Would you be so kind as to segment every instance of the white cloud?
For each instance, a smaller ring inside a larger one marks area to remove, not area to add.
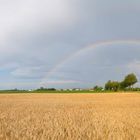
[[[74,24],[77,20],[75,12],[76,9],[73,7],[72,3],[68,0],[51,0],[53,1],[47,0],[12,0],[14,1],[6,0],[1,0],[0,3],[0,65],[4,67],[5,65],[7,66],[13,64],[18,66],[21,65],[26,65],[23,63],[27,63],[32,61],[34,63],[35,59],[33,58],[39,59],[45,61],[46,57],[45,53],[50,56],[50,55],[47,48],[50,47],[44,43],[42,46],[40,41],[38,45],[32,44],[32,42],[34,42],[39,38],[35,36],[39,36],[41,38],[39,35],[44,33],[48,35],[54,33],[60,32]],[[45,41],[44,38],[43,41]]]
[[[47,0],[18,0],[10,1],[6,0],[8,1],[0,1],[0,43],[6,44],[8,40],[7,39],[11,37],[14,33],[18,36],[27,32],[42,31],[47,32],[60,29],[61,28],[67,27],[72,24],[75,20],[74,11],[70,2],[66,0],[51,0],[53,1]]]

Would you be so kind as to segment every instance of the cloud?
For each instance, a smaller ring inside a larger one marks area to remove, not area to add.
[[[28,82],[27,81],[25,82],[0,82],[0,88],[4,90],[7,89],[13,89],[17,88],[22,89],[31,89],[36,87],[39,88],[38,85],[38,83],[36,82],[30,82],[32,81]]]
[[[40,52],[43,53],[43,51],[48,52],[47,48],[53,46],[48,44],[47,43],[47,37],[50,38],[49,36],[58,32],[62,32],[66,29],[73,25],[76,21],[76,14],[74,14],[75,9],[73,9],[71,4],[69,1],[61,0],[55,0],[51,1],[47,0],[34,0],[26,1],[28,0],[22,1],[23,0],[18,1],[18,0],[11,1],[7,0],[8,1],[0,1],[0,35],[0,53],[1,59],[0,64],[6,63],[10,63],[10,64],[17,59],[20,58],[20,60],[25,57],[25,55],[29,58],[27,59],[32,59],[31,57],[34,57]]]
[[[108,80],[122,80],[123,77],[127,74],[133,72],[137,72],[138,75],[140,75],[139,68],[139,63],[140,59],[139,54],[140,50],[139,45],[127,44],[128,43],[124,44],[113,44],[101,46],[94,48],[90,49],[87,51],[81,53],[81,55],[76,55],[76,57],[71,58],[66,61],[64,60],[65,63],[61,63],[64,65],[59,65],[62,67],[59,67],[52,72],[49,76],[47,75],[45,79],[41,82],[45,83],[51,78],[57,77],[60,78],[69,79],[73,78],[73,79],[85,82],[88,86],[89,83],[100,84],[102,84]],[[63,72],[67,71],[67,73]]]
[[[58,65],[63,62],[66,58],[82,48],[102,40],[117,40],[121,39],[128,40],[139,39],[140,35],[140,30],[139,26],[140,2],[136,0],[132,1],[123,1],[119,0],[115,2],[111,0],[106,1],[98,0],[54,0],[12,0],[14,1],[6,0],[1,0],[0,3],[0,73],[1,77],[0,82],[7,81],[7,85],[6,87],[16,87],[14,86],[20,87],[23,86],[16,83],[22,83],[24,87],[36,87],[56,65]],[[63,86],[63,81],[81,81],[81,83],[74,83],[70,82],[64,85],[69,86],[87,87],[92,85],[89,83],[102,83],[109,78],[119,79],[129,71],[131,71],[128,65],[135,64],[132,70],[139,69],[134,62],[134,60],[138,61],[140,60],[139,53],[140,51],[139,46],[124,44],[120,44],[118,45],[111,45],[94,49],[83,54],[83,55],[69,61],[62,67],[51,75],[50,79],[45,79],[45,82],[51,81],[49,85],[55,86],[55,81],[61,81],[57,83],[62,83],[61,86]],[[10,86],[8,83],[15,83]]]
[[[15,0],[13,1],[1,1],[0,4],[0,13],[1,20],[0,18],[1,24],[0,28],[1,32],[0,35],[1,41],[6,41],[6,39],[14,34],[19,35],[23,34],[23,35],[27,32],[25,31],[32,32],[39,32],[41,31],[48,32],[59,29],[60,27],[64,27],[64,26],[68,27],[71,23],[73,23],[75,19],[73,14],[74,14],[69,4],[69,1],[61,0],[55,0],[51,1],[47,0],[40,0],[42,1],[36,0],[29,0],[31,1],[26,0],[22,1],[22,0],[19,1]]]
[[[11,72],[12,75],[19,78],[41,78],[43,74],[42,69],[41,67],[24,67],[26,68],[22,67],[20,67]]]
[[[24,67],[30,65],[45,65],[43,64],[49,65],[53,65],[58,61],[56,60],[62,59],[64,53],[68,53],[69,49],[66,50],[65,46],[68,44],[64,42],[62,47],[62,43],[63,42],[55,41],[59,37],[59,33],[63,33],[66,30],[70,28],[77,23],[77,17],[75,3],[68,0],[55,0],[51,1],[47,0],[36,0],[24,1],[20,0],[20,1],[16,0],[12,1],[7,0],[5,1],[0,1],[0,32],[0,64],[3,68],[6,65],[12,65],[18,67]],[[53,58],[52,52],[57,56]],[[59,54],[55,53],[59,52]],[[51,62],[51,64],[47,64]]]
[[[50,80],[52,81],[48,81],[47,80],[46,85],[52,84],[50,85],[58,85],[61,84],[59,85],[65,84],[69,84],[78,83],[82,83],[80,81],[72,80],[56,80],[54,81]]]

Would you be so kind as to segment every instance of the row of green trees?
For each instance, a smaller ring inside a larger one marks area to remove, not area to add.
[[[130,73],[132,74],[127,74],[129,75],[125,76],[124,80],[120,82],[116,81],[113,81],[109,80],[105,85],[105,90],[110,90],[110,91],[114,90],[112,91],[124,90],[133,88],[133,85],[138,82],[138,80],[135,74],[134,73]]]

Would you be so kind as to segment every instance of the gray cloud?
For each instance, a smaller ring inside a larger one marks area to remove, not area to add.
[[[68,57],[80,49],[96,42],[96,41],[125,39],[130,40],[140,38],[140,30],[139,25],[140,21],[139,17],[140,11],[140,2],[137,0],[132,1],[128,0],[120,1],[122,0],[115,1],[109,0],[105,1],[99,0],[55,0],[51,1],[47,0],[12,0],[14,1],[6,0],[1,0],[0,4],[0,74],[1,78],[0,82],[5,81],[5,84],[0,85],[1,88],[5,87],[7,88],[16,87],[16,82],[21,84],[17,84],[17,87],[28,87],[26,88],[37,87],[42,79],[45,79],[46,85],[58,87],[70,87],[76,86],[81,87],[88,87],[96,83],[103,84],[104,81],[112,78],[119,79],[127,73],[132,71],[137,73],[139,76],[139,63],[140,59],[139,54],[140,50],[138,46],[132,44],[128,46],[127,44],[112,45],[98,48],[99,49],[94,49],[90,52],[69,61],[62,67],[51,75],[48,80],[45,78],[55,66],[64,61]],[[62,81],[68,83],[63,86]],[[15,83],[5,85],[8,83]],[[81,81],[76,83],[75,81]]]
[[[62,77],[65,79],[69,79],[74,78],[72,79],[78,80],[90,85],[89,83],[99,84],[103,85],[102,84],[108,80],[112,79],[117,80],[122,80],[123,77],[128,73],[134,72],[135,73],[139,76],[139,66],[140,58],[139,54],[140,50],[139,46],[125,45],[117,46],[119,45],[112,45],[108,46],[101,46],[88,51],[86,51],[80,55],[77,56],[67,61],[59,68],[54,71],[50,76],[46,77],[46,82],[44,78],[44,83],[46,83],[48,79],[58,77],[58,79]],[[67,70],[67,73],[63,72]],[[73,71],[72,73],[70,72]]]

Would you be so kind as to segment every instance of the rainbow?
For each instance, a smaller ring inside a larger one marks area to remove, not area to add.
[[[94,43],[91,45],[84,47],[76,52],[73,53],[68,56],[62,61],[60,62],[56,65],[48,72],[47,73],[43,79],[41,80],[40,85],[43,86],[41,85],[45,86],[45,84],[50,77],[57,71],[61,68],[69,61],[76,58],[77,57],[83,54],[84,54],[89,51],[95,48],[100,47],[119,44],[123,45],[126,44],[132,45],[136,45],[140,46],[140,40],[110,40],[108,41],[102,41]]]

